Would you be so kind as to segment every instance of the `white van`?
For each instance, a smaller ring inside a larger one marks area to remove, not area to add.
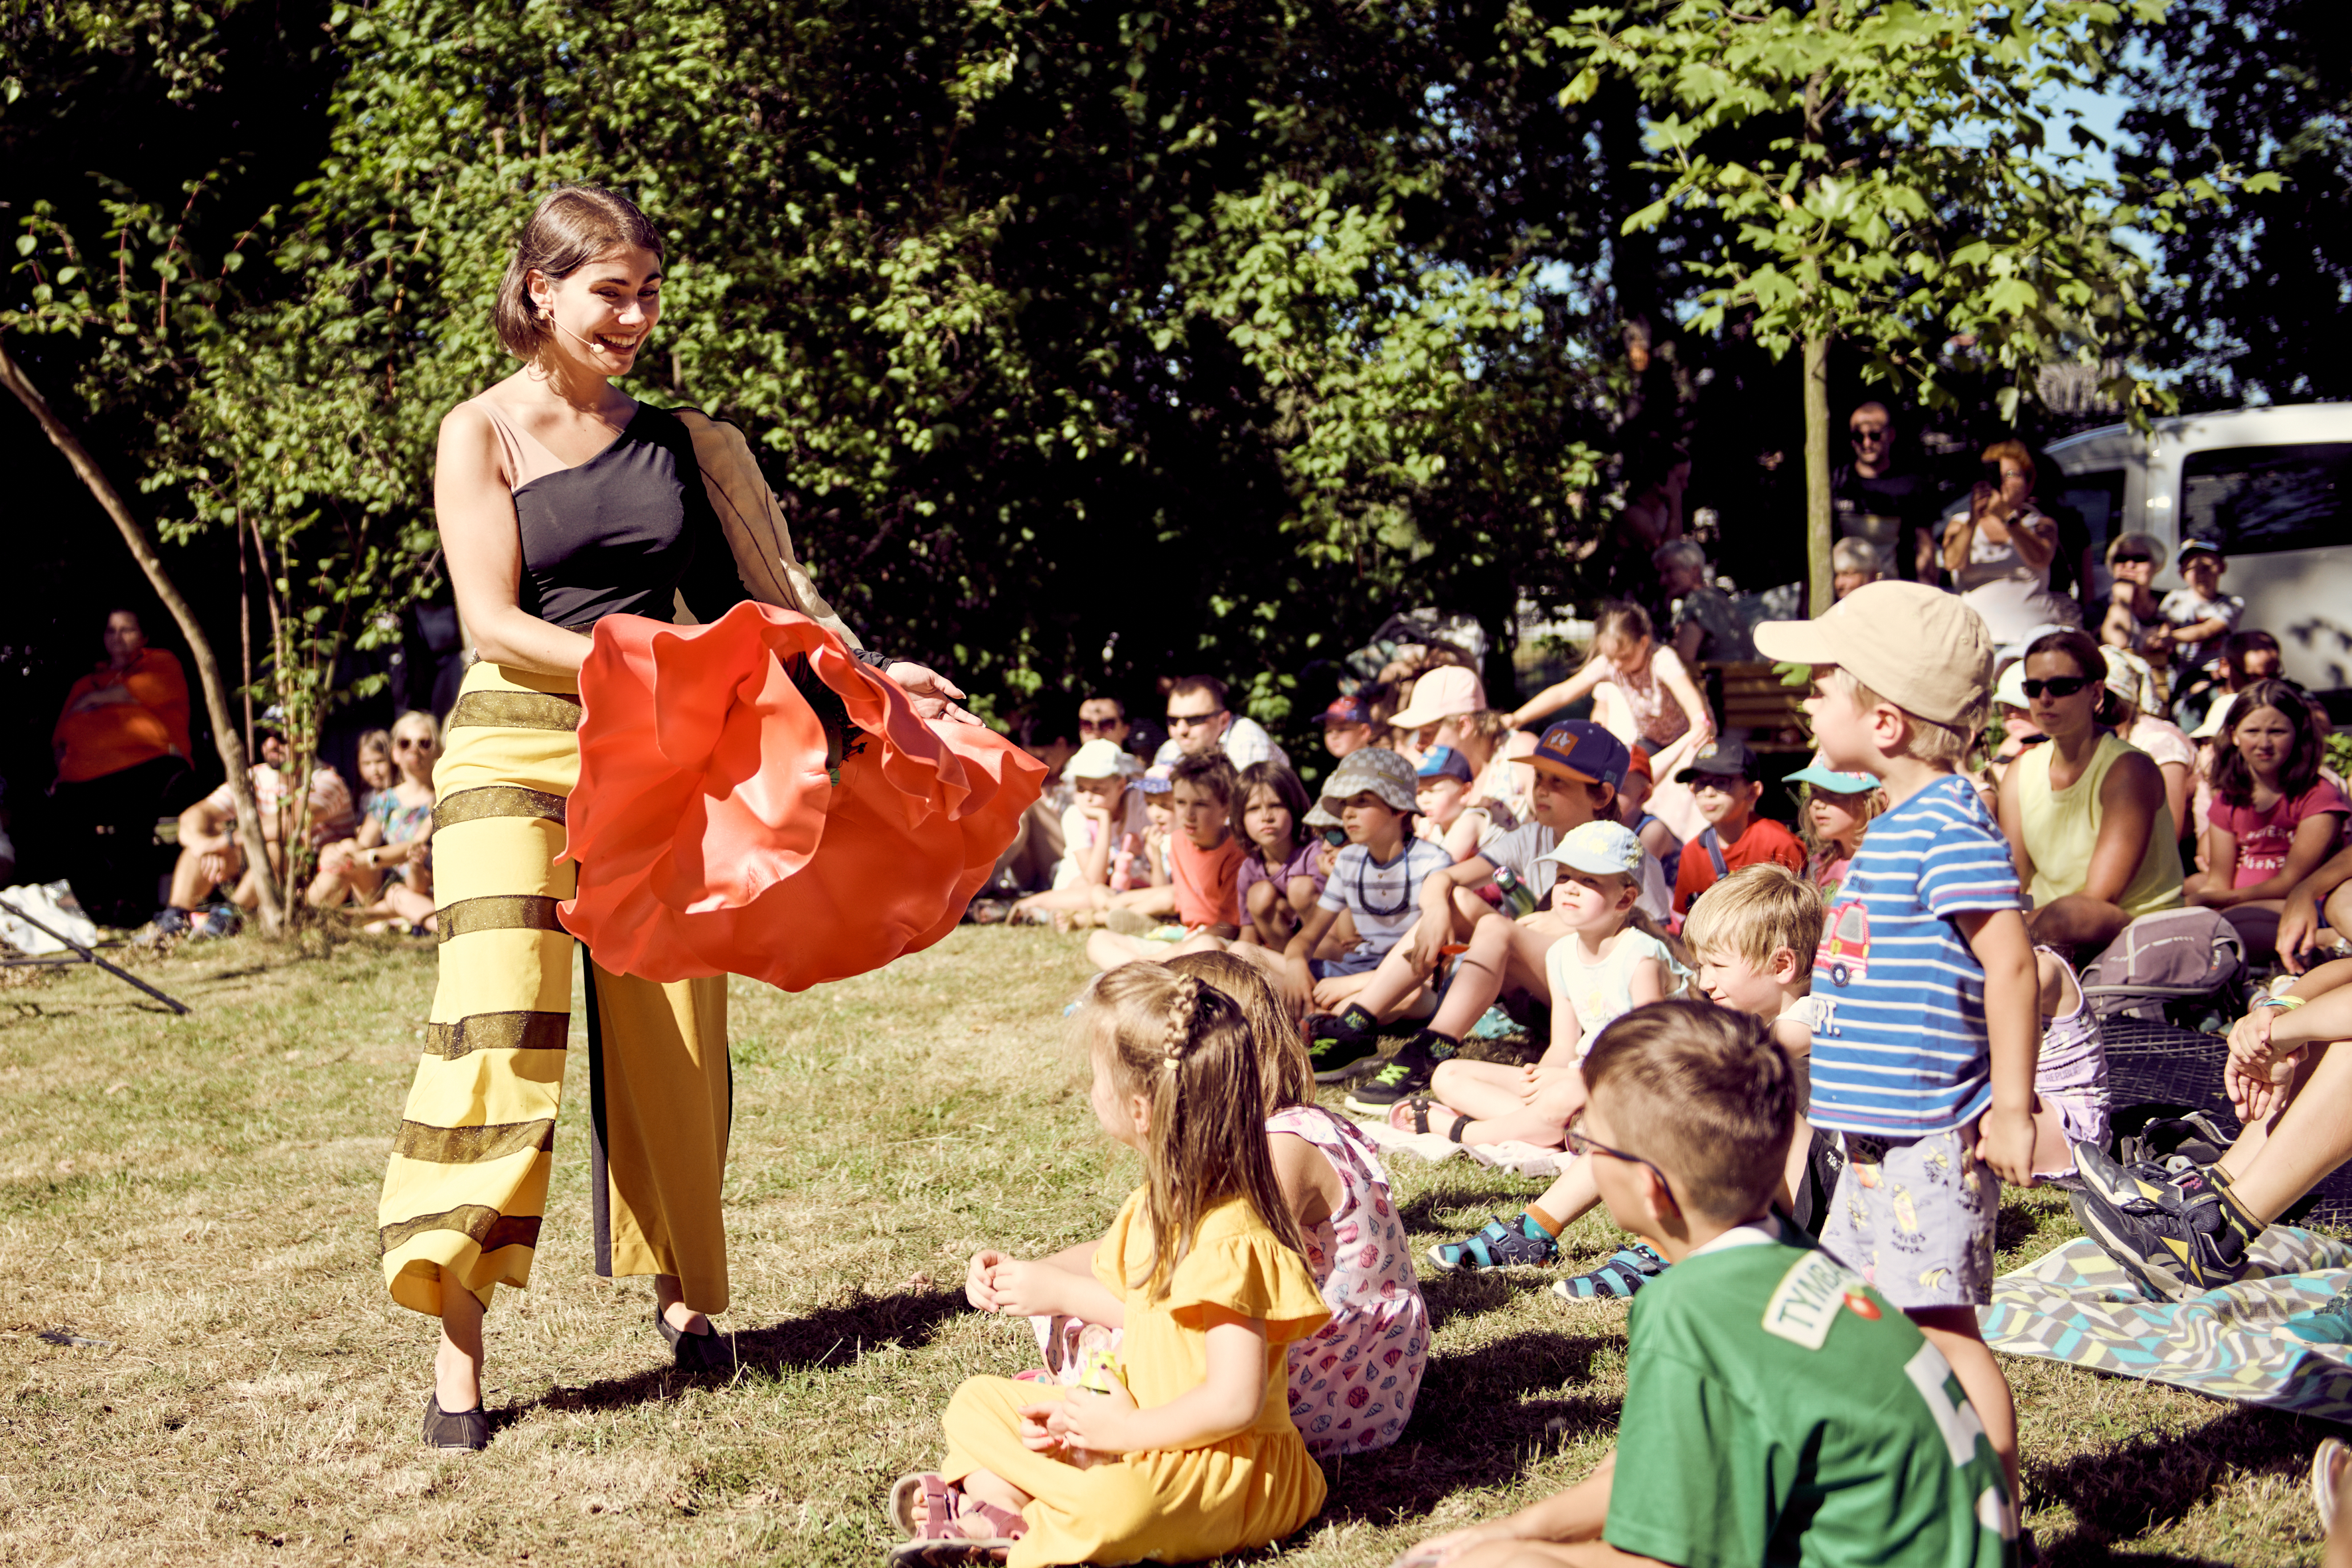
[[[2043,474],[2037,488],[2046,504],[2072,506],[2089,526],[2093,563],[2091,603],[2103,605],[2111,582],[2103,563],[2107,542],[2119,532],[2143,531],[2166,545],[2168,564],[2155,584],[2159,595],[2182,584],[2172,563],[2184,539],[2206,540],[2221,548],[2227,564],[2221,590],[2245,599],[2244,628],[2267,630],[2281,641],[2286,675],[2315,692],[2352,689],[2352,403],[2256,407],[2157,420],[2145,437],[2120,424],[2054,441],[2046,449],[2064,476]]]

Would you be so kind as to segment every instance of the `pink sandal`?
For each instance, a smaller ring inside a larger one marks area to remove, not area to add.
[[[950,1542],[982,1547],[1006,1547],[1026,1531],[1026,1521],[1019,1512],[984,1502],[932,1471],[903,1475],[894,1483],[889,1497],[889,1513],[895,1524],[910,1537],[910,1543]]]

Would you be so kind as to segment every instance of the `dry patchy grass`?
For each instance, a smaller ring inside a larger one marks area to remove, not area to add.
[[[1097,1135],[1061,1032],[1061,1008],[1085,973],[1072,944],[1045,933],[968,929],[884,973],[793,998],[739,982],[733,997],[738,1119],[729,1194],[740,1369],[732,1378],[687,1379],[667,1370],[643,1283],[598,1281],[589,1267],[577,1058],[534,1288],[500,1294],[489,1331],[497,1442],[479,1458],[439,1458],[417,1445],[431,1325],[388,1305],[374,1264],[375,1195],[432,990],[429,949],[362,942],[297,958],[251,940],[194,948],[146,969],[197,1009],[181,1021],[88,969],[0,995],[0,1562],[872,1563],[888,1541],[880,1500],[891,1475],[936,1462],[939,1411],[958,1379],[1033,1361],[1025,1329],[964,1310],[961,1262],[979,1244],[1045,1250],[1098,1232],[1138,1171]],[[1370,1568],[1429,1529],[1467,1521],[1577,1479],[1607,1449],[1623,1385],[1624,1310],[1565,1307],[1524,1279],[1431,1278],[1437,1346],[1415,1419],[1397,1449],[1339,1466],[1327,1514],[1276,1556],[1316,1568]],[[2032,1518],[2053,1562],[2293,1563],[2316,1560],[2316,1524],[2299,1489],[2318,1428],[2129,1381],[2010,1360],[2024,1418]],[[1394,1173],[1404,1216],[1422,1245],[1457,1235],[1536,1190],[1481,1168],[1403,1162]],[[2004,1262],[2021,1262],[2073,1233],[2063,1202],[2036,1193],[2011,1198]],[[1593,1218],[1570,1238],[1588,1265],[1617,1243]],[[106,1345],[57,1345],[37,1336],[58,1327]]]

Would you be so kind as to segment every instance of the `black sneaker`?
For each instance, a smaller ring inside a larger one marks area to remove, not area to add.
[[[1426,1092],[1435,1066],[1456,1053],[1456,1044],[1424,1030],[1406,1042],[1397,1054],[1350,1091],[1345,1103],[1350,1109],[1368,1115],[1384,1115],[1397,1104],[1415,1095]]]
[[[2179,1184],[2147,1184],[2137,1200],[2119,1205],[2091,1187],[2070,1194],[2070,1205],[2079,1223],[2113,1260],[2159,1299],[2173,1300],[2234,1282],[2247,1271],[2251,1246],[2261,1227],[2252,1226],[2212,1172],[2198,1172]]]
[[[2074,1144],[2076,1173],[2082,1186],[2097,1194],[2105,1204],[2126,1212],[2144,1213],[2179,1209],[2187,1202],[2179,1184],[2197,1175],[2201,1168],[2187,1156],[2174,1155],[2161,1159],[2116,1160],[2097,1144],[2084,1142]]]
[[[1318,1083],[1339,1082],[1369,1069],[1364,1065],[1378,1055],[1378,1037],[1375,1031],[1355,1029],[1336,1015],[1318,1015],[1306,1018],[1304,1027],[1310,1061]]]

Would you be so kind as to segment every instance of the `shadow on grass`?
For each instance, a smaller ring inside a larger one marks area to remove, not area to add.
[[[2154,1433],[2080,1453],[2058,1464],[2033,1464],[2029,1450],[2026,1475],[2029,1507],[2062,1503],[2073,1511],[2074,1527],[2064,1535],[2040,1542],[2044,1562],[2053,1568],[2066,1568],[2114,1561],[2110,1547],[2179,1522],[2237,1474],[2294,1474],[2307,1468],[2313,1449],[2331,1427],[2264,1411],[2239,1407],[2193,1430],[2175,1435]],[[2130,1563],[2204,1563],[2204,1558],[2147,1556],[2134,1552]]]
[[[1509,1335],[1472,1350],[1431,1360],[1412,1417],[1397,1445],[1384,1451],[1325,1462],[1331,1491],[1322,1520],[1360,1520],[1385,1526],[1401,1518],[1426,1514],[1448,1497],[1465,1489],[1499,1487],[1517,1478],[1535,1456],[1564,1440],[1614,1428],[1620,1401],[1617,1394],[1582,1394],[1567,1391],[1591,1382],[1595,1357],[1622,1349],[1614,1338],[1536,1331]],[[1563,1390],[1556,1397],[1528,1397],[1546,1390]]]

